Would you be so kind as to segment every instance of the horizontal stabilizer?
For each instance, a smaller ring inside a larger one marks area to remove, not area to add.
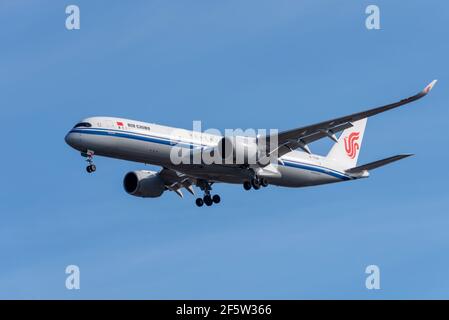
[[[387,158],[369,163],[364,165],[359,166],[346,170],[347,173],[360,173],[360,172],[372,170],[385,165],[402,159],[413,155],[411,154],[401,154],[403,155],[398,155]]]

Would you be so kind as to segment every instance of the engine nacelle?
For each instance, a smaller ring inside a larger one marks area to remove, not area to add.
[[[227,164],[257,164],[258,147],[256,138],[252,137],[240,136],[225,136],[219,141],[218,146],[218,151],[220,155],[222,160]]]
[[[123,181],[123,185],[126,192],[131,195],[141,197],[148,197],[155,198],[161,196],[166,189],[163,181],[157,172],[151,171],[141,170],[139,171],[133,171],[126,174]]]

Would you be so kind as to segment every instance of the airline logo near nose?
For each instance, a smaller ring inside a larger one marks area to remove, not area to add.
[[[344,138],[345,150],[349,158],[354,159],[357,154],[357,150],[358,151],[360,147],[357,142],[358,138],[359,140],[360,132],[352,132],[349,136]]]

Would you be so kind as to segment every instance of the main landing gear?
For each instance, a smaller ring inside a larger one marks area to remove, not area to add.
[[[220,196],[219,195],[215,195],[211,196],[207,194],[202,198],[197,198],[195,202],[198,207],[200,207],[204,205],[205,204],[206,206],[210,206],[215,203],[216,204],[218,204],[221,200]]]
[[[215,195],[211,196],[210,191],[212,190],[211,185],[211,184],[206,181],[202,181],[198,183],[198,186],[203,190],[205,194],[203,198],[197,198],[195,202],[198,207],[202,207],[205,203],[206,206],[210,206],[215,203],[216,204],[220,203],[221,199],[219,195]]]
[[[86,153],[82,153],[82,156],[86,157],[86,161],[88,164],[87,168],[86,166],[86,170],[88,173],[92,173],[96,171],[96,167],[94,163],[93,162],[93,158],[94,152],[92,151],[87,151]]]
[[[245,190],[249,190],[252,188],[254,188],[256,190],[260,189],[260,187],[266,187],[268,186],[268,182],[266,178],[260,178],[254,177],[249,181],[245,181],[243,184],[243,186]]]

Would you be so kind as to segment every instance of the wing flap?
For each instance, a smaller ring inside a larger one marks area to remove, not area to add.
[[[164,168],[159,172],[159,176],[160,176],[164,182],[165,186],[168,190],[173,191],[178,194],[183,199],[183,195],[181,189],[184,188],[193,195],[195,194],[194,190],[192,186],[195,181],[188,176],[184,174],[174,170],[166,168]]]

